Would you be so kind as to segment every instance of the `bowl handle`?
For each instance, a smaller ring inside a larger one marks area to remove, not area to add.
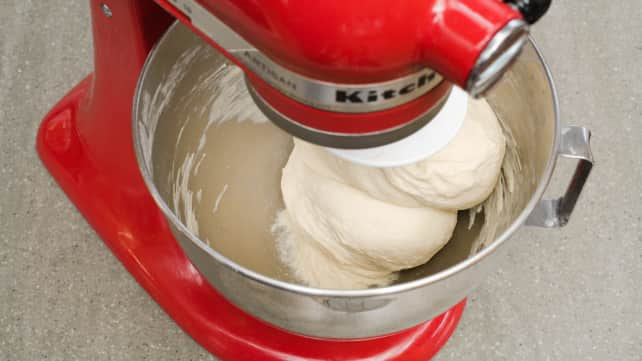
[[[593,166],[593,157],[591,151],[590,144],[591,132],[587,128],[575,126],[569,126],[562,129],[561,136],[561,141],[558,156],[575,159],[578,160],[577,167],[564,195],[559,198],[541,200],[537,205],[526,221],[526,225],[548,228],[564,227],[568,222],[571,214]]]

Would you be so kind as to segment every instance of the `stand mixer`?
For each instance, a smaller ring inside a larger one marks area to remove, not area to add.
[[[355,162],[375,166],[405,165],[437,152],[455,135],[463,119],[467,95],[455,85],[478,97],[498,81],[528,41],[528,24],[537,20],[548,8],[548,1],[508,1],[487,0],[409,1],[397,6],[379,0],[365,4],[357,2],[282,2],[169,0],[91,1],[94,36],[95,72],[70,91],[46,116],[39,131],[37,145],[42,161],[81,212],[132,275],[186,332],[217,357],[234,360],[329,359],[383,359],[424,360],[431,357],[443,346],[456,327],[464,307],[464,300],[431,320],[412,327],[354,338],[305,336],[281,329],[288,328],[262,315],[257,319],[245,311],[252,308],[219,289],[219,285],[197,265],[198,254],[176,236],[175,225],[168,222],[138,165],[132,140],[131,116],[136,87],[144,65],[156,42],[177,18],[244,71],[250,96],[273,123],[295,136],[329,148],[334,154]],[[544,226],[555,215],[562,226],[573,207],[591,166],[587,131],[569,129],[568,139],[576,139],[575,147],[561,149],[556,126],[551,126],[550,156],[542,168],[542,177],[521,223],[533,211]],[[566,198],[535,207],[543,192],[557,154],[583,159]],[[319,303],[338,308],[318,293]],[[442,310],[451,307],[452,303],[440,305]]]

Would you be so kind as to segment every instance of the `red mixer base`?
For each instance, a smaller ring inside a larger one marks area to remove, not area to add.
[[[139,283],[181,327],[208,351],[224,360],[362,360],[366,359],[389,360],[426,360],[432,357],[446,342],[456,327],[464,309],[465,301],[432,320],[396,334],[361,340],[335,340],[317,339],[291,334],[252,317],[229,302],[212,288],[186,257],[174,238],[162,214],[149,194],[137,167],[131,133],[131,109],[135,86],[139,72],[150,48],[172,19],[149,1],[109,1],[114,17],[104,17],[100,8],[104,1],[91,0],[91,6],[94,29],[95,72],[70,91],[46,116],[38,132],[37,149],[44,164],[75,205],[112,251]]]

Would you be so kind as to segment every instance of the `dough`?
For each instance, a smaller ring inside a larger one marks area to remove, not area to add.
[[[456,221],[456,212],[417,207],[402,207],[376,199],[361,191],[325,175],[324,164],[318,161],[324,157],[317,157],[309,153],[327,152],[321,148],[298,140],[283,173],[281,186],[287,213],[279,216],[282,228],[288,230],[290,239],[288,249],[284,249],[286,261],[295,272],[297,277],[316,287],[350,289],[386,284],[394,279],[394,272],[424,263],[445,244],[452,234]]]
[[[295,139],[293,150],[282,174],[281,186],[285,208],[277,217],[273,229],[277,234],[281,258],[301,281],[313,287],[337,289],[357,289],[386,285],[395,280],[398,271],[418,266],[432,258],[449,240],[456,225],[457,210],[469,208],[482,202],[492,191],[497,181],[504,153],[505,143],[501,128],[490,106],[484,100],[470,100],[469,109],[460,132],[444,149],[427,159],[412,165],[392,168],[371,168],[354,164],[336,157],[320,147]]]
[[[402,167],[386,169],[384,172],[391,185],[399,191],[411,195],[419,202],[427,206],[457,210],[468,209],[484,201],[493,190],[499,177],[506,147],[506,141],[498,119],[489,104],[484,100],[474,100],[470,99],[468,110],[461,129],[447,146],[426,160]]]

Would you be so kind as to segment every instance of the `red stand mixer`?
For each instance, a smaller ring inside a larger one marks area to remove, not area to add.
[[[46,116],[38,133],[37,146],[42,161],[76,206],[138,282],[186,332],[213,354],[225,360],[356,359],[426,360],[434,355],[452,334],[463,311],[465,300],[434,319],[404,331],[368,339],[323,339],[293,334],[252,317],[222,297],[195,268],[175,240],[166,221],[141,178],[132,142],[131,117],[134,90],[149,52],[176,17],[244,70],[251,96],[272,122],[295,136],[334,149],[338,155],[366,163],[370,161],[350,151],[388,146],[436,123],[456,90],[455,85],[478,97],[493,85],[517,56],[528,35],[528,24],[537,20],[548,8],[549,1],[447,0],[416,0],[395,4],[385,1],[327,1],[135,0],[91,0],[96,67],[94,72],[69,92]],[[441,148],[456,132],[458,126],[454,120],[431,133],[443,143],[432,142],[420,152],[423,157]],[[397,165],[409,159],[397,159]]]

